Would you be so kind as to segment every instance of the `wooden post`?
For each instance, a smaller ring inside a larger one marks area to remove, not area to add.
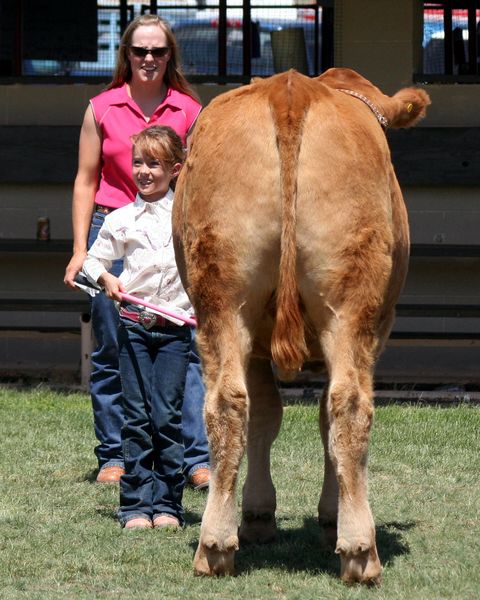
[[[87,391],[89,391],[90,387],[91,361],[91,356],[94,345],[94,340],[91,323],[91,319],[89,313],[84,313],[80,316],[81,330],[81,387]]]

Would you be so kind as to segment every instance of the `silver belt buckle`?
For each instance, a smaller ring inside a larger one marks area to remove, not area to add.
[[[145,311],[143,311],[139,313],[139,321],[142,326],[147,330],[148,330],[155,326],[157,322],[157,317],[155,314]]]

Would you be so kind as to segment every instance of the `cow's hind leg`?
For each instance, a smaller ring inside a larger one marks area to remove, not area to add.
[[[330,380],[325,415],[328,420],[328,452],[336,473],[338,485],[337,551],[341,559],[341,578],[347,582],[377,583],[380,579],[381,569],[375,542],[375,527],[367,496],[367,457],[369,437],[374,412],[372,396],[373,342],[369,337],[355,333],[355,328],[350,324],[338,330],[324,345],[330,372]]]
[[[270,472],[270,452],[273,442],[277,436],[280,428],[282,417],[282,409],[280,397],[274,379],[270,362],[266,360],[252,359],[249,366],[248,375],[248,387],[250,400],[247,450],[248,462],[247,476],[243,490],[242,519],[239,535],[242,542],[257,543],[264,543],[272,541],[276,536],[275,512],[276,508],[276,495]]]
[[[209,442],[212,471],[206,508],[203,516],[199,543],[194,560],[194,568],[197,575],[213,575],[234,574],[234,555],[238,547],[238,529],[236,511],[236,486],[239,466],[245,450],[248,402],[247,391],[245,379],[246,335],[242,336],[235,319],[229,315],[218,320],[222,325],[215,338],[208,329],[199,330],[198,341],[202,356],[206,386],[205,409],[205,419]]]
[[[330,421],[328,413],[328,388],[326,387],[323,392],[320,404],[320,429],[324,451],[324,474],[322,490],[318,507],[318,521],[323,533],[325,543],[330,546],[335,546],[337,534],[338,498],[339,492],[337,479],[334,465],[331,458],[329,450],[329,443]]]

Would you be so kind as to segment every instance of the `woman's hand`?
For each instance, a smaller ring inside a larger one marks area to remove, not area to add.
[[[87,255],[86,252],[76,252],[72,257],[65,270],[64,283],[72,289],[78,289],[74,282],[76,276],[82,268],[85,259]]]

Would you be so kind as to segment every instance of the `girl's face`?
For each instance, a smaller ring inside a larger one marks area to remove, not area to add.
[[[132,79],[143,82],[153,82],[159,84],[163,82],[168,62],[171,56],[171,50],[168,46],[166,34],[160,25],[149,25],[147,26],[139,26],[133,33],[130,45],[127,54],[130,62],[132,73]]]
[[[144,201],[149,202],[154,202],[164,197],[168,190],[172,178],[177,176],[181,168],[181,164],[177,163],[172,167],[168,167],[160,160],[144,153],[134,148],[133,153],[133,178],[140,194]]]

